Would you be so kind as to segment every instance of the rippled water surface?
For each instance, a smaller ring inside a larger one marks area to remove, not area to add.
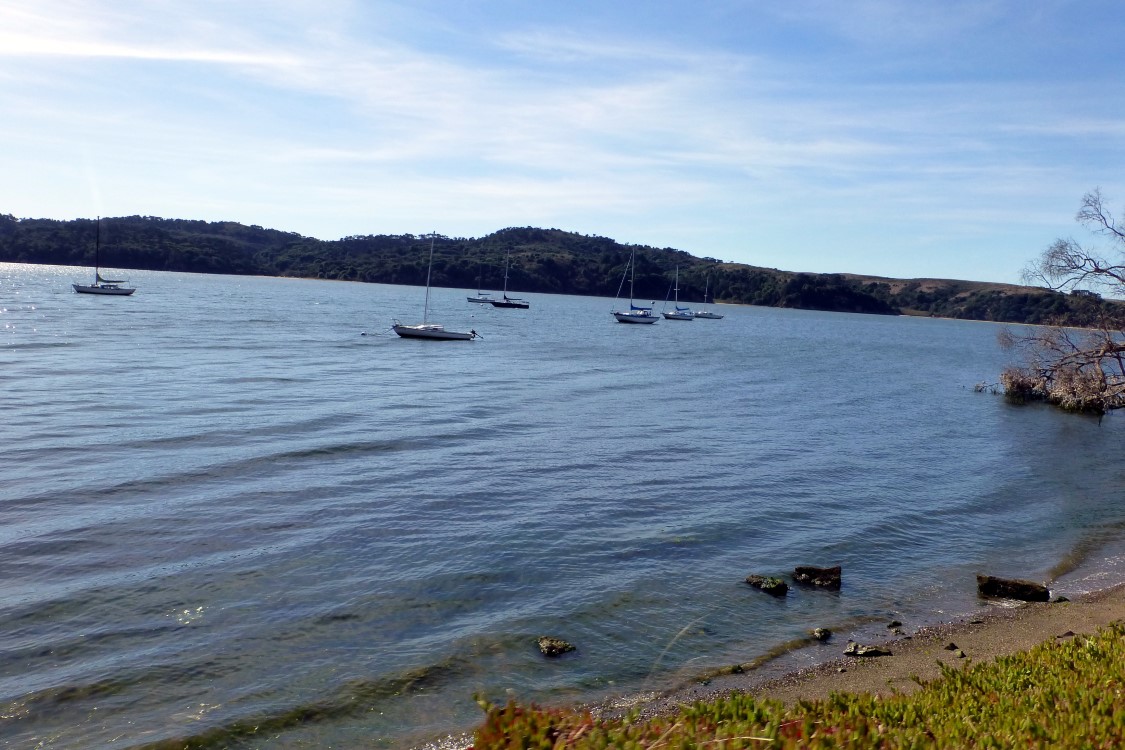
[[[387,332],[393,318],[418,323],[424,292],[416,288],[299,280],[133,272],[134,297],[104,299],[71,292],[86,269],[0,264],[0,435],[0,740],[13,747],[135,748],[174,739],[217,748],[409,747],[468,729],[481,717],[472,694],[553,703],[586,701],[676,686],[723,665],[753,660],[820,625],[860,632],[893,616],[911,625],[959,616],[977,609],[976,572],[1051,580],[1056,591],[1072,593],[1118,582],[1124,524],[1121,417],[1093,419],[1013,406],[972,386],[996,379],[1008,356],[996,346],[997,325],[721,306],[725,319],[626,327],[612,321],[612,300],[534,294],[530,311],[468,304],[465,291],[434,289],[430,320],[480,331],[483,341],[409,342]],[[744,585],[747,573],[784,575],[800,564],[843,565],[845,586],[838,594],[797,590],[778,601]],[[541,633],[567,638],[579,650],[556,661],[542,658],[534,645]]]

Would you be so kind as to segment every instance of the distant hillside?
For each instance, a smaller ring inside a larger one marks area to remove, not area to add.
[[[1113,303],[1064,295],[1036,288],[980,282],[931,279],[902,280],[844,274],[796,273],[697,257],[677,249],[637,246],[636,298],[659,301],[667,299],[675,270],[679,266],[681,302],[700,301],[707,283],[715,301],[790,308],[885,314],[903,313],[983,320],[1032,323],[1062,320],[1078,325],[1090,321],[1097,307]],[[211,222],[135,216],[101,219],[102,263],[111,268],[333,279],[394,284],[424,285],[429,237],[372,235],[325,241],[290,233],[230,222]],[[632,246],[609,239],[555,229],[506,228],[479,239],[437,237],[432,282],[436,287],[475,288],[496,289],[502,285],[504,257],[511,250],[510,291],[616,296]],[[22,219],[0,214],[0,262],[91,266],[94,261],[96,220],[74,220]]]

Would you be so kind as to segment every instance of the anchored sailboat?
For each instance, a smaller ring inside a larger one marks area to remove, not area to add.
[[[692,321],[695,317],[690,308],[678,306],[678,265],[675,272],[675,280],[674,284],[675,294],[674,311],[664,311],[662,314],[665,319],[683,321]]]
[[[619,323],[651,324],[656,322],[659,318],[653,314],[652,307],[641,307],[633,304],[635,272],[635,247],[631,252],[629,263],[626,267],[618,292],[618,298],[620,298],[621,289],[624,283],[625,275],[629,275],[630,295],[629,309],[625,311],[613,311],[612,314]]]
[[[483,292],[481,288],[483,280],[483,270],[484,262],[482,249],[482,255],[478,269],[478,287],[476,296],[467,296],[467,302],[485,304],[491,303],[493,299],[490,292]]]
[[[473,329],[467,332],[447,331],[442,324],[428,323],[428,305],[429,301],[435,233],[431,235],[431,242],[427,275],[423,320],[422,324],[410,325],[402,324],[395,320],[392,328],[400,337],[439,340],[471,340],[479,335]]]
[[[503,294],[502,299],[493,299],[489,300],[494,307],[503,308],[514,308],[525,309],[529,308],[529,302],[525,300],[517,298],[511,298],[506,295],[509,273],[508,275],[510,256],[510,247],[507,253],[505,265]]]
[[[703,309],[701,310],[695,310],[693,314],[694,318],[715,319],[721,319],[725,316],[713,312],[708,309]],[[706,304],[707,302],[709,287],[709,277],[707,277],[703,302]]]
[[[96,222],[95,267],[95,278],[93,284],[85,285],[76,283],[72,284],[76,293],[121,296],[132,295],[136,290],[135,288],[123,287],[119,285],[127,282],[123,280],[104,279],[100,274],[100,215]]]

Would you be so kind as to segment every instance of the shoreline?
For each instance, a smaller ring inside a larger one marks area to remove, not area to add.
[[[982,600],[981,610],[957,619],[922,626],[898,636],[862,644],[879,646],[892,652],[887,656],[857,657],[842,654],[848,640],[844,634],[836,634],[821,646],[830,648],[835,656],[795,667],[781,663],[810,647],[797,648],[767,665],[738,674],[724,674],[662,693],[631,694],[575,707],[603,718],[618,718],[634,711],[640,721],[670,714],[697,702],[712,702],[741,693],[759,700],[778,700],[789,706],[799,701],[825,700],[833,693],[867,693],[882,697],[910,693],[920,687],[915,678],[926,683],[941,677],[941,666],[964,668],[1031,649],[1041,644],[1092,634],[1116,622],[1125,622],[1125,581],[1105,588],[1074,595],[1066,600],[1042,603],[1007,600]],[[472,745],[472,732],[418,745],[418,750],[464,750]]]
[[[899,636],[862,644],[888,649],[891,655],[862,657],[843,655],[848,638],[836,634],[825,643],[838,656],[783,671],[753,670],[739,674],[726,674],[660,695],[635,696],[632,700],[608,702],[591,708],[603,716],[621,715],[630,710],[639,710],[642,719],[667,714],[696,702],[716,701],[733,694],[746,694],[762,700],[778,700],[790,705],[798,701],[824,700],[834,693],[868,693],[882,697],[913,692],[919,687],[916,679],[929,682],[942,676],[939,664],[954,668],[963,668],[1027,650],[1044,643],[1093,633],[1113,623],[1125,620],[1125,582],[1076,596],[1071,599],[1041,603],[987,600],[981,612],[955,620],[922,626]]]

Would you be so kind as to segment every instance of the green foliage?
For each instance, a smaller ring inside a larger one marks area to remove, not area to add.
[[[675,714],[642,720],[634,715],[616,719],[598,719],[585,712],[526,707],[510,702],[503,707],[483,704],[487,715],[474,737],[474,750],[567,748],[599,750],[606,748],[895,748],[1042,747],[1061,748],[1115,748],[1125,742],[1125,632],[1119,624],[1092,637],[1046,643],[1030,651],[962,669],[943,667],[941,678],[921,685],[913,694],[880,698],[867,694],[835,694],[825,701],[801,702],[792,707],[739,695],[686,707]]]

